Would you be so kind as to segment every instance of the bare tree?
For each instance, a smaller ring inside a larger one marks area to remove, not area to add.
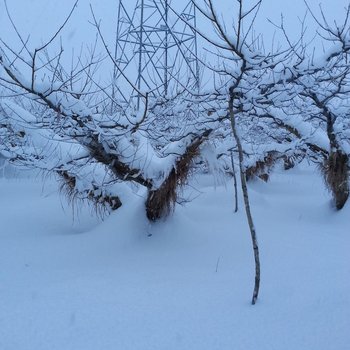
[[[240,174],[241,185],[248,224],[251,236],[255,263],[255,279],[252,303],[254,306],[258,298],[260,282],[260,265],[259,250],[256,231],[254,224],[250,205],[248,189],[246,183],[246,168],[244,162],[245,154],[236,122],[236,114],[248,113],[246,96],[252,90],[250,85],[258,82],[262,74],[272,66],[271,57],[258,53],[254,43],[249,43],[247,39],[253,24],[261,3],[261,0],[247,10],[243,10],[243,0],[238,0],[238,14],[236,23],[234,29],[235,37],[231,39],[232,36],[226,31],[225,26],[220,20],[218,16],[211,0],[204,1],[205,6],[201,7],[197,2],[194,2],[197,8],[212,25],[219,38],[219,42],[206,35],[201,34],[204,38],[223,53],[219,54],[222,60],[228,59],[230,65],[230,69],[226,68],[225,63],[220,72],[230,78],[227,83],[228,89],[227,93],[228,97],[228,112],[227,116],[230,123],[234,139],[237,146]],[[249,29],[244,33],[244,25],[247,19],[249,20]]]
[[[300,114],[326,131],[329,144],[329,152],[322,166],[326,183],[333,195],[337,209],[342,209],[349,196],[349,138],[346,132],[349,122],[348,112],[350,107],[350,69],[349,65],[350,53],[350,29],[349,24],[350,4],[345,10],[345,17],[343,23],[329,24],[321,8],[320,19],[309,9],[312,16],[318,25],[320,36],[331,43],[331,47],[324,53],[322,57],[306,59],[296,69],[298,77],[296,82],[300,90],[298,96],[303,102],[298,104],[306,108],[300,109]]]
[[[199,156],[202,143],[208,139],[212,129],[196,126],[202,116],[195,114],[198,120],[187,123],[187,127],[183,128],[184,122],[189,119],[188,108],[177,109],[177,118],[171,122],[164,122],[164,113],[175,114],[174,110],[182,95],[177,94],[169,102],[150,96],[147,91],[140,93],[144,101],[144,110],[139,112],[131,106],[121,106],[113,99],[108,88],[99,83],[96,73],[104,58],[92,49],[88,60],[84,62],[80,56],[76,65],[67,71],[62,63],[63,49],[53,56],[48,50],[73,13],[74,6],[69,15],[57,32],[45,43],[32,51],[13,25],[24,48],[18,52],[12,49],[8,43],[2,41],[0,48],[0,79],[3,90],[6,94],[1,103],[8,141],[16,136],[15,130],[20,123],[24,138],[21,148],[12,147],[12,162],[21,162],[41,169],[55,172],[65,184],[66,191],[72,196],[89,199],[96,203],[107,204],[111,210],[117,209],[122,203],[119,197],[116,184],[130,183],[147,188],[148,194],[145,201],[146,214],[149,220],[154,221],[167,216],[176,205],[178,189],[185,184],[192,168],[194,159]],[[97,21],[94,17],[98,35],[107,49]],[[69,156],[56,156],[62,153],[63,148]],[[4,150],[11,148],[10,142],[6,142]],[[115,64],[113,58],[107,50],[107,56]],[[42,142],[43,137],[46,141],[46,147]],[[18,104],[19,96],[22,107]]]
[[[265,52],[261,36],[254,33],[254,23],[262,1],[258,1],[247,9],[243,0],[237,0],[237,14],[231,34],[216,11],[212,0],[204,0],[200,3],[193,0],[198,10],[213,26],[216,38],[197,29],[199,34],[217,50],[218,65],[209,67],[215,76],[219,76],[219,86],[215,86],[212,92],[207,95],[204,103],[210,111],[210,118],[221,122],[224,136],[229,121],[237,148],[243,194],[248,222],[252,239],[256,268],[254,289],[252,303],[256,302],[259,290],[260,274],[260,261],[255,229],[250,208],[246,180],[256,175],[267,182],[271,168],[278,161],[283,161],[286,170],[305,158],[322,165],[326,181],[334,196],[337,208],[341,209],[349,195],[348,176],[349,143],[344,131],[349,122],[347,116],[349,97],[348,61],[349,41],[349,6],[346,10],[346,16],[342,25],[329,26],[322,12],[323,23],[313,15],[323,33],[321,36],[335,45],[319,59],[308,53],[308,48],[303,40],[304,30],[303,22],[300,37],[294,44],[289,38],[282,22],[279,28],[286,37],[287,48],[272,52]],[[222,113],[224,103],[227,103],[227,113]],[[226,156],[230,155],[231,147],[227,147]]]

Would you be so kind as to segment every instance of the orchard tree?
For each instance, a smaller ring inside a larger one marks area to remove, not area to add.
[[[125,192],[141,188],[145,189],[145,214],[151,222],[164,218],[171,213],[179,199],[179,193],[199,161],[205,161],[209,168],[222,169],[235,175],[235,162],[238,166],[245,209],[251,237],[255,263],[255,279],[252,304],[257,302],[260,283],[260,264],[258,242],[249,200],[247,180],[257,176],[266,181],[275,162],[283,162],[286,169],[305,158],[322,166],[328,188],[332,191],[338,210],[343,207],[349,195],[349,91],[349,54],[350,46],[349,23],[350,4],[347,8],[343,25],[329,25],[323,12],[320,20],[312,13],[319,28],[321,37],[331,43],[331,48],[317,59],[304,44],[302,27],[301,38],[294,43],[290,40],[282,22],[278,27],[288,40],[286,48],[269,52],[265,51],[261,35],[255,35],[254,24],[263,0],[247,7],[244,0],[237,0],[235,10],[237,14],[232,28],[225,24],[215,8],[213,0],[192,0],[198,11],[213,28],[212,32],[203,32],[198,28],[191,28],[205,39],[215,54],[217,65],[201,62],[213,76],[213,85],[199,92],[188,91],[186,82],[180,82],[183,89],[172,96],[156,96],[148,91],[141,91],[121,72],[126,84],[130,84],[141,100],[141,111],[130,105],[121,104],[110,91],[110,84],[105,85],[99,81],[100,67],[108,60],[117,71],[118,64],[109,50],[98,21],[92,10],[93,22],[105,53],[97,53],[97,40],[86,59],[82,54],[69,69],[63,63],[64,51],[61,45],[55,54],[51,49],[73,13],[76,3],[60,28],[46,43],[31,49],[12,22],[22,48],[15,51],[8,42],[0,41],[0,153],[13,163],[56,174],[70,198],[90,201],[100,210],[109,212],[117,209],[123,204]]]
[[[173,113],[182,95],[177,95],[169,101],[151,96],[146,92],[138,91],[143,101],[144,110],[138,111],[132,106],[121,105],[111,97],[108,88],[101,85],[96,77],[98,70],[104,59],[96,51],[96,47],[91,48],[88,60],[79,57],[76,64],[70,69],[66,69],[62,63],[64,52],[62,47],[57,53],[52,55],[49,50],[72,15],[75,5],[60,29],[47,42],[31,50],[14,25],[14,28],[23,47],[19,52],[12,49],[10,44],[2,41],[0,48],[0,80],[4,94],[0,102],[1,110],[1,130],[4,140],[1,151],[13,162],[24,164],[57,174],[64,183],[68,193],[73,197],[92,200],[97,205],[102,204],[113,210],[123,205],[117,188],[130,184],[146,188],[145,208],[147,217],[152,222],[168,216],[177,201],[179,189],[186,183],[195,159],[200,153],[200,147],[208,138],[214,128],[201,127],[202,114],[196,114],[196,121],[188,122],[189,115],[186,105],[176,110],[177,120],[164,122],[164,113]],[[98,33],[104,43],[97,21],[94,19]],[[110,55],[106,55],[115,63]]]

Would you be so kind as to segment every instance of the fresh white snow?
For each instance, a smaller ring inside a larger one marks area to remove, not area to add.
[[[119,188],[124,205],[103,222],[79,202],[71,208],[59,191],[55,180],[21,173],[14,177],[14,168],[3,169],[0,157],[0,350],[350,350],[350,264],[349,203],[339,212],[335,211],[317,169],[306,164],[287,172],[277,169],[268,185],[258,180],[249,184],[252,206],[261,251],[262,279],[260,296],[255,307],[250,304],[253,288],[254,268],[250,237],[241,199],[239,212],[235,215],[232,180],[227,178],[222,185],[208,175],[201,175],[192,180],[183,197],[193,199],[183,206],[177,206],[174,215],[164,222],[149,224],[145,216],[142,193],[132,195],[127,187]],[[96,30],[91,24],[90,1],[98,19],[102,19],[102,31],[110,47],[114,47],[117,10],[117,1],[81,0],[72,18],[61,34],[65,51],[62,62],[69,67],[73,58],[77,59],[81,48],[90,47],[96,39]],[[57,31],[75,1],[7,0],[8,7],[18,30],[31,48],[39,47]],[[285,1],[269,0],[264,2],[257,20],[256,34],[263,31],[267,49],[273,50],[285,41],[274,26],[267,25],[267,17],[279,25],[282,11],[286,28],[292,40],[299,38],[300,26],[305,11],[304,0]],[[22,48],[6,13],[4,2],[0,0],[0,37],[18,51]],[[300,122],[299,118],[290,120],[283,118],[315,143],[327,149],[322,132]],[[322,1],[326,15],[340,23],[344,15],[345,0]],[[220,13],[230,26],[234,15],[230,1],[216,1]],[[147,163],[139,167],[149,171],[161,169],[157,155],[148,149]],[[26,130],[34,140],[45,146],[50,135],[44,130]],[[80,102],[71,99],[64,109],[90,114]],[[317,26],[308,14],[305,42],[313,38]],[[111,78],[111,65],[106,63],[101,69],[99,78],[103,83]],[[175,158],[170,152],[187,145],[180,142],[168,149],[169,170]],[[30,114],[17,114],[18,129],[25,122],[32,122]],[[216,166],[210,147],[206,146],[204,153],[212,168]],[[320,0],[309,0],[310,7],[319,15],[318,6]],[[346,134],[347,124],[336,124],[336,131]],[[147,146],[141,134],[130,141]],[[50,46],[51,55],[59,50],[60,40]],[[65,144],[56,139],[60,153],[66,154]],[[342,106],[333,106],[341,115],[349,112]],[[324,49],[317,38],[312,43],[319,51]],[[73,142],[69,147],[79,153],[82,148]],[[210,32],[200,18],[198,22],[204,32]],[[20,112],[8,100],[7,108]],[[341,144],[346,151],[349,146],[346,138]],[[56,156],[52,161],[52,168],[61,157]],[[99,42],[97,52],[105,52]],[[177,6],[188,1],[175,0]],[[45,91],[49,85],[42,85],[40,91]],[[322,65],[323,55],[315,64]]]
[[[250,192],[261,252],[262,274],[261,295],[255,307],[250,304],[253,285],[254,269],[250,238],[241,201],[239,214],[233,212],[234,201],[231,179],[215,187],[212,176],[202,175],[193,179],[184,196],[192,201],[176,208],[174,215],[164,222],[149,225],[145,217],[142,197],[133,196],[118,210],[103,222],[93,216],[88,208],[81,208],[77,203],[74,213],[59,193],[55,181],[47,179],[43,186],[42,177],[0,178],[0,350],[173,350],[348,350],[350,342],[349,322],[350,318],[350,238],[348,224],[350,209],[348,204],[338,213],[331,206],[329,196],[316,169],[303,163],[299,168],[288,171],[276,170],[268,184],[258,181],[250,183]]]

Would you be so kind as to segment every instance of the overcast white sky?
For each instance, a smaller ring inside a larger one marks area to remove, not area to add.
[[[29,36],[31,47],[37,46],[44,40],[50,37],[65,19],[75,1],[71,0],[8,0],[8,6],[14,21],[25,39]],[[104,35],[112,47],[115,36],[118,0],[80,0],[78,7],[63,33],[64,46],[66,53],[70,53],[73,47],[77,54],[82,43],[85,45],[93,42],[97,31],[88,22],[91,18],[89,4],[91,3],[96,13],[96,16],[102,20]],[[256,33],[263,33],[266,47],[269,47],[275,31],[272,25],[268,24],[267,18],[279,23],[281,13],[283,13],[287,30],[292,37],[296,38],[300,31],[299,18],[304,16],[306,8],[303,0],[264,0],[255,28]],[[317,14],[320,2],[330,22],[341,20],[345,14],[345,7],[349,0],[307,0]],[[15,48],[20,47],[20,43],[17,39],[7,17],[3,0],[0,0],[0,37]],[[227,28],[230,28],[230,23],[237,12],[235,8],[236,0],[214,0],[218,10],[222,13],[227,23]],[[315,24],[310,15],[307,19],[308,36],[312,37],[315,32]],[[173,6],[180,8],[186,5],[189,0],[173,0]],[[124,3],[131,7],[135,6],[137,0],[124,0]],[[211,28],[207,23],[204,29],[210,32]],[[199,24],[203,26],[203,21],[199,19]],[[246,0],[247,5],[253,0]]]
[[[73,4],[75,0],[8,0],[8,5],[16,24],[25,38],[29,33],[33,42],[37,42],[41,39],[47,37],[58,27]],[[94,35],[94,29],[88,23],[90,16],[89,4],[91,3],[96,11],[98,17],[102,19],[106,36],[114,38],[115,24],[117,13],[117,0],[80,0],[78,8],[65,32],[65,40],[75,45],[81,42],[92,42]],[[267,43],[271,39],[274,29],[267,22],[267,17],[278,23],[282,12],[290,35],[297,35],[299,27],[298,22],[298,16],[303,17],[306,8],[303,0],[264,0],[256,26],[256,32],[263,32]],[[317,11],[319,2],[321,3],[330,22],[341,19],[344,15],[344,9],[349,0],[308,0],[309,5]],[[3,1],[0,0],[0,37],[6,41],[13,41],[13,31],[9,25]],[[229,22],[229,18],[235,16],[234,0],[214,0],[219,11],[225,12],[225,17]],[[179,7],[186,4],[189,0],[173,0],[174,6]],[[310,17],[308,23],[309,31],[313,33],[315,26]],[[123,0],[127,4],[132,6],[137,0]],[[253,0],[246,0],[247,4]]]

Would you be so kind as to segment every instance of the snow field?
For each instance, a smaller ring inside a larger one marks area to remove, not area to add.
[[[349,331],[350,305],[348,294],[350,283],[349,233],[347,229],[348,205],[340,212],[333,211],[319,175],[304,166],[287,172],[276,173],[267,185],[257,180],[249,185],[261,252],[262,278],[260,299],[254,307],[250,305],[254,270],[250,239],[241,201],[239,214],[233,214],[233,193],[230,180],[224,185],[213,186],[213,179],[206,175],[193,180],[185,195],[197,198],[182,207],[178,206],[173,216],[165,222],[149,225],[145,217],[142,197],[132,196],[120,209],[103,222],[93,217],[87,207],[74,215],[50,180],[43,186],[40,178],[28,179],[0,179],[0,350],[80,349],[89,350],[104,349],[161,350],[165,349],[218,350],[273,350],[347,350],[350,339]]]

